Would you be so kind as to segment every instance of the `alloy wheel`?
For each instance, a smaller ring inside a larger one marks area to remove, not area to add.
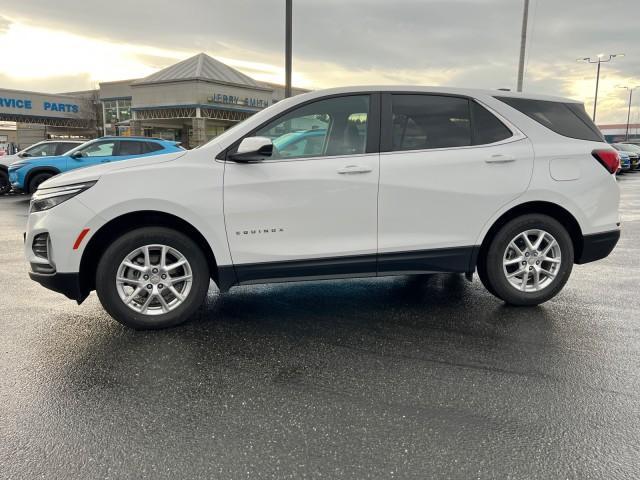
[[[503,255],[503,271],[506,278],[511,285],[518,290],[525,292],[538,292],[548,287],[558,275],[562,263],[561,250],[557,240],[549,233],[540,229],[530,229],[516,235],[508,244]]]

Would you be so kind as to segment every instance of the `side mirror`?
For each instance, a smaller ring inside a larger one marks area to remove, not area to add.
[[[83,158],[83,156],[81,152],[77,151],[78,152],[74,152],[71,156],[71,158],[78,160]]]
[[[228,157],[231,161],[243,163],[255,162],[259,162],[272,155],[273,151],[273,144],[270,138],[264,137],[246,137],[241,142],[237,149],[237,151],[228,155]]]

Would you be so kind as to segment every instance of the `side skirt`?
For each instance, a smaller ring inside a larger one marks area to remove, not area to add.
[[[234,285],[346,278],[356,278],[376,276],[387,276],[407,274],[419,274],[439,272],[464,273],[474,272],[478,247],[470,246],[427,250],[339,257],[245,264],[219,267],[218,280],[220,291],[226,291]]]

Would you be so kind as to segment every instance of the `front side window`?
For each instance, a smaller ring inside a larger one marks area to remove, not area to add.
[[[93,157],[112,156],[114,148],[115,142],[113,141],[107,141],[103,142],[97,142],[87,146],[79,151],[83,157]]]
[[[52,156],[56,154],[56,143],[46,143],[44,144],[36,145],[29,149],[25,151],[30,156],[35,157],[48,156]]]
[[[57,155],[62,155],[73,149],[79,145],[76,143],[64,143],[64,142],[58,144],[57,153]]]
[[[469,102],[466,98],[434,95],[410,94],[393,94],[392,99],[392,150],[399,151],[470,146],[472,142]]]
[[[274,146],[271,159],[280,159],[362,154],[366,152],[367,130],[367,122],[369,114],[369,95],[355,95],[321,100],[300,107],[269,123],[255,132],[252,136],[263,136],[271,139]]]

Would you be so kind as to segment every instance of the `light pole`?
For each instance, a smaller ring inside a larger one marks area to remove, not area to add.
[[[286,0],[286,10],[285,19],[286,23],[285,42],[285,98],[291,97],[291,87],[292,65],[292,0]]]
[[[629,135],[630,117],[632,102],[633,89],[640,87],[640,85],[636,85],[632,87],[626,86],[618,86],[618,88],[623,88],[629,90],[628,111],[626,129],[625,141],[629,141]]]
[[[598,54],[595,59],[588,57],[578,59],[577,61],[586,63],[597,64],[596,85],[595,89],[595,93],[593,113],[592,119],[595,124],[596,118],[596,113],[598,92],[600,72],[601,68],[601,63],[605,63],[610,62],[613,58],[620,57],[624,57],[624,54],[609,54],[607,59],[602,59],[606,56],[603,54]]]
[[[517,84],[517,91],[522,92],[523,85],[524,69],[525,58],[526,42],[527,30],[528,22],[529,0],[524,0],[524,7],[522,24],[521,37],[521,41],[519,61],[518,75]]]

